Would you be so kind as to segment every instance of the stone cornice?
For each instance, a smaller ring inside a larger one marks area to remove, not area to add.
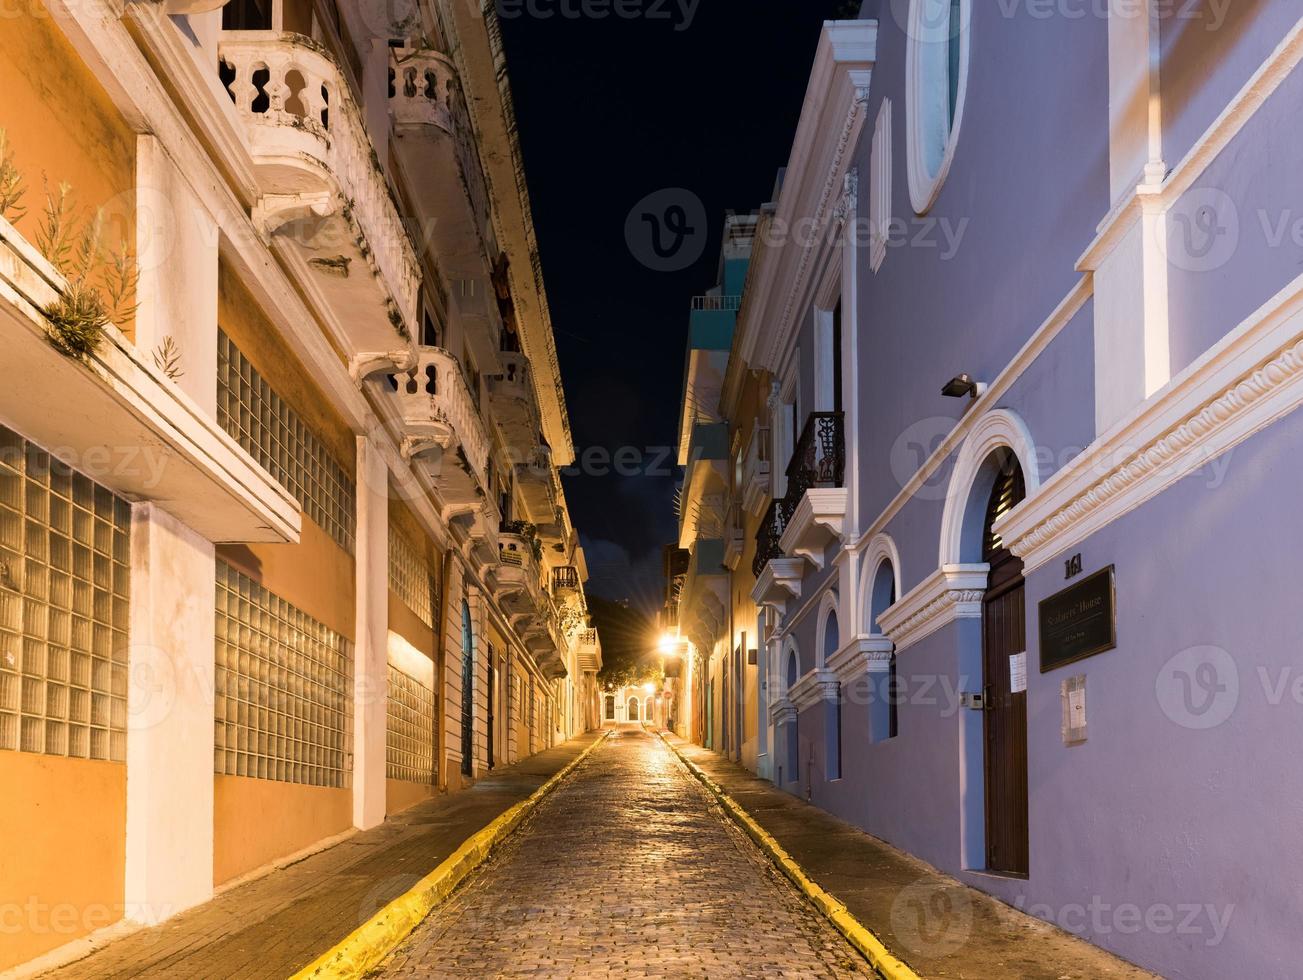
[[[788,692],[789,697],[798,710],[805,710],[822,701],[835,701],[839,694],[840,685],[836,674],[826,669],[818,668],[803,676]]]
[[[878,621],[884,632],[895,644],[898,652],[903,650],[957,619],[980,618],[990,568],[985,564],[944,565],[880,615]]]
[[[826,666],[843,683],[857,679],[867,672],[872,673],[884,672],[888,669],[891,657],[895,650],[895,645],[889,637],[881,635],[868,635],[854,638],[828,660]]]

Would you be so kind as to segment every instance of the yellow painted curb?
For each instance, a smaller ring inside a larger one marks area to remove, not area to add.
[[[526,799],[514,805],[467,839],[437,867],[410,890],[392,901],[337,945],[292,976],[289,980],[323,980],[327,978],[360,978],[373,968],[421,923],[431,910],[445,899],[465,877],[487,858],[495,846],[511,833],[532,809],[609,737],[609,730]]]
[[[888,980],[921,980],[907,964],[892,954],[878,937],[851,914],[843,903],[812,880],[803,869],[763,827],[696,764],[688,758],[661,732],[662,739],[692,774],[718,801],[729,815],[767,855],[773,864],[795,884],[846,939],[869,960],[870,964]]]

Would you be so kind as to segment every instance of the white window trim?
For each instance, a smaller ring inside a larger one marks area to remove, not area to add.
[[[893,172],[892,143],[892,102],[888,99],[883,99],[875,124],[871,147],[869,196],[870,268],[876,274],[886,258],[890,234]]]
[[[923,142],[924,115],[922,109],[929,91],[923,76],[925,60],[919,55],[923,45],[943,43],[929,38],[929,29],[925,24],[925,5],[937,0],[911,0],[906,61],[907,166],[912,206],[917,214],[926,214],[935,203],[951,168],[964,119],[969,75],[972,25],[972,0],[961,0],[960,15],[961,23],[959,76],[954,121],[949,133],[945,149],[935,174],[929,172]]]

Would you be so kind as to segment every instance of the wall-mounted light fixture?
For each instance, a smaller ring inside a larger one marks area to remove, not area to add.
[[[966,395],[975,400],[986,391],[988,387],[987,383],[974,381],[967,373],[956,376],[946,383],[942,390],[942,394],[947,397],[961,398]]]

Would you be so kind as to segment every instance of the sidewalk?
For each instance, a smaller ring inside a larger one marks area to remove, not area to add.
[[[407,891],[466,840],[508,808],[528,797],[603,734],[594,731],[483,778],[467,791],[437,797],[403,812],[376,828],[356,834],[331,848],[224,893],[205,905],[184,913],[155,928],[135,932],[74,963],[44,976],[61,978],[196,977],[284,979],[338,943],[390,901]]]
[[[1091,980],[1119,978],[1152,980],[1153,975],[1063,931],[1017,911],[764,781],[712,752],[668,734],[671,743],[750,814],[804,870],[811,879],[846,905],[849,912],[922,977],[1040,980]]]

